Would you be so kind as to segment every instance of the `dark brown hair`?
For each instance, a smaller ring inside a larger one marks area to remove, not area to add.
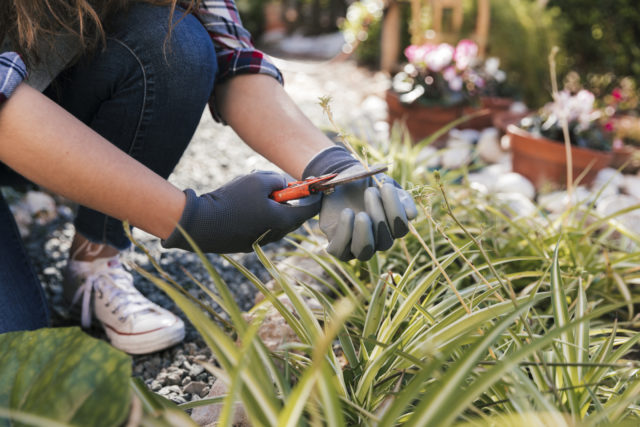
[[[0,0],[0,45],[7,39],[11,44],[11,49],[17,51],[31,64],[36,63],[40,59],[38,53],[46,49],[54,49],[54,38],[61,35],[69,35],[76,38],[87,51],[93,50],[105,43],[105,27],[116,13],[125,10],[133,1],[139,1],[153,4],[171,6],[170,21],[171,23],[178,0],[4,0]],[[179,1],[181,6],[185,6],[187,14],[198,7],[201,0]]]

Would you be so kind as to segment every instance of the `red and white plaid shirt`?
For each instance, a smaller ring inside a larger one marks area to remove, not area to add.
[[[281,72],[267,59],[265,54],[255,48],[253,44],[251,35],[243,26],[234,0],[203,0],[201,9],[194,14],[207,30],[215,47],[218,63],[218,70],[217,83],[240,74],[260,73],[272,76],[283,84]],[[8,98],[18,85],[26,76],[26,69],[24,64],[17,54],[10,52],[0,53],[0,104]],[[220,116],[215,118],[220,121]]]
[[[196,15],[208,31],[215,46],[219,69],[218,82],[239,74],[252,73],[258,73],[270,75],[282,83],[282,76],[280,72],[266,57],[263,53],[254,47],[251,35],[243,26],[234,0],[203,0],[202,8]]]

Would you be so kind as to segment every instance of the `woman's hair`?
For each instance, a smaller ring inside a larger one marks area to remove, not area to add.
[[[75,37],[86,50],[91,52],[105,43],[105,28],[116,13],[123,11],[134,1],[144,2],[159,5],[170,6],[169,22],[173,22],[173,17],[177,3],[185,7],[187,13],[198,7],[201,0],[189,0],[185,1],[171,0],[0,0],[0,45],[6,40],[10,41],[12,50],[17,51],[31,64],[39,62],[39,53],[46,49],[54,49],[54,40],[57,36],[64,35]]]

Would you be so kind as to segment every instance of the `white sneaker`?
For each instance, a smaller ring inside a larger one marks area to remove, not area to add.
[[[76,304],[82,296],[81,324],[85,329],[91,325],[91,303],[93,303],[93,314],[101,323],[113,346],[131,354],[146,354],[164,349],[182,341],[185,333],[184,324],[176,315],[160,307],[147,299],[134,287],[132,275],[124,269],[117,256],[110,258],[104,258],[91,261],[69,260],[64,276],[64,290],[75,290],[72,305]]]

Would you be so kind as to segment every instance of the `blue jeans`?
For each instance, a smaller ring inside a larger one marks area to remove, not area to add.
[[[194,133],[214,86],[217,69],[217,63],[214,48],[207,32],[194,16],[182,17],[182,10],[176,10],[169,38],[169,8],[134,2],[127,11],[114,18],[108,28],[106,47],[84,57],[59,75],[45,93],[49,97],[113,144],[164,178],[169,176],[183,153]],[[0,200],[0,332],[37,328],[48,325],[48,314],[41,287],[30,266],[13,221],[4,201]],[[131,244],[124,234],[121,221],[80,205],[74,223],[77,232],[93,242],[105,243],[123,250]],[[2,181],[4,168],[0,167],[0,185]]]

